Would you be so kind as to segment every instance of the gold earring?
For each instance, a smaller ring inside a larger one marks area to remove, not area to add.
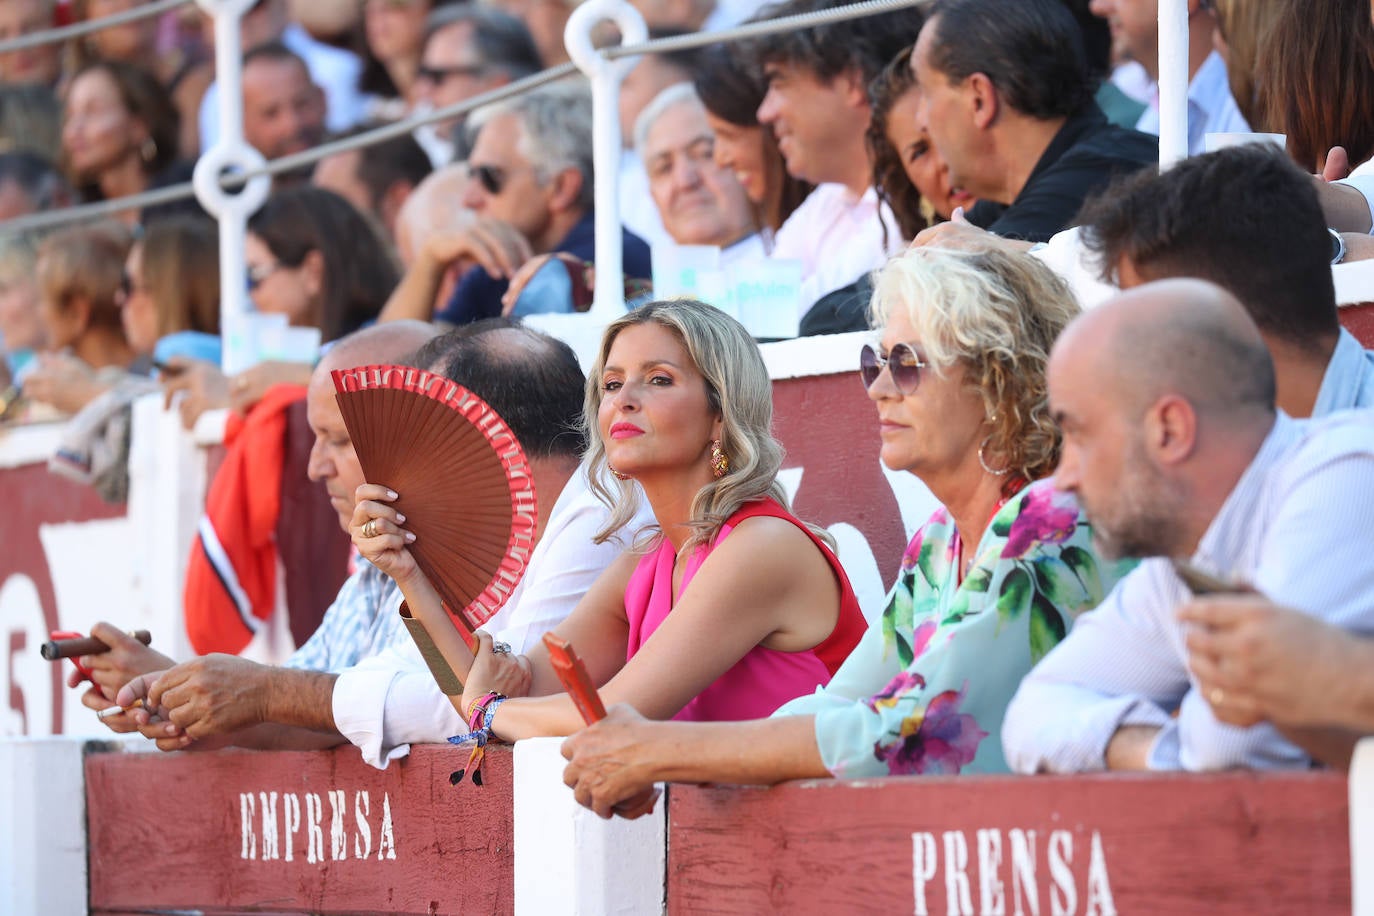
[[[623,473],[608,465],[607,466],[615,478],[622,481],[631,479],[629,475]]]
[[[729,459],[722,449],[719,438],[711,441],[709,462],[715,479],[719,479],[729,471]]]

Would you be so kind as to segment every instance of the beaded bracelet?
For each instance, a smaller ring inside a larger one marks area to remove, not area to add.
[[[497,694],[485,707],[485,711],[482,728],[487,734],[489,740],[500,740],[492,731],[492,725],[497,708],[508,698]]]
[[[473,702],[468,710],[467,721],[469,732],[475,732],[481,730],[483,721],[486,717],[486,710],[488,705],[496,701],[505,699],[504,695],[493,691],[485,694]]]
[[[456,785],[461,782],[465,774],[469,774],[474,784],[482,786],[481,765],[485,755],[485,747],[489,740],[498,740],[490,731],[496,708],[508,698],[496,692],[489,692],[473,702],[469,707],[468,723],[469,732],[465,735],[449,737],[449,742],[456,745],[475,744],[463,769],[455,770],[450,776],[450,783]]]

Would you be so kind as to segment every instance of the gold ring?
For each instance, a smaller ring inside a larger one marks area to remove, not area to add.
[[[1208,701],[1214,706],[1219,706],[1223,704],[1225,699],[1225,694],[1223,688],[1215,687],[1208,692]]]
[[[369,538],[377,537],[377,522],[376,518],[368,520],[363,527],[362,530],[364,537]]]

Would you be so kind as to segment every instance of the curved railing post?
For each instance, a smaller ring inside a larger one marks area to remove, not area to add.
[[[647,26],[638,11],[624,0],[588,0],[575,9],[566,24],[564,39],[570,58],[590,80],[593,105],[593,147],[595,214],[595,277],[593,301],[590,312],[603,320],[610,320],[624,312],[623,265],[618,186],[621,146],[618,100],[620,83],[638,59],[631,57],[612,61],[599,54],[592,41],[592,31],[601,21],[609,19],[618,26],[623,44],[635,44],[647,40]]]
[[[1161,172],[1189,155],[1187,95],[1189,82],[1189,23],[1187,0],[1162,0],[1159,4],[1159,32],[1158,89],[1160,120],[1159,155]]]
[[[199,202],[219,223],[222,359],[222,370],[229,375],[247,368],[250,357],[246,318],[250,312],[246,281],[244,245],[247,217],[261,205],[270,191],[271,179],[264,174],[250,179],[232,195],[220,187],[220,178],[227,172],[246,172],[266,165],[264,157],[244,141],[242,109],[242,61],[239,21],[255,0],[195,0],[202,10],[214,18],[215,55],[219,132],[216,144],[201,156],[194,169],[192,182]]]

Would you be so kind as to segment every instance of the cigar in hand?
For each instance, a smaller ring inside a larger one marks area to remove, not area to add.
[[[54,633],[54,639],[41,645],[40,652],[43,658],[51,661],[88,655],[101,654],[110,651],[110,646],[95,637],[81,637],[76,634]],[[151,633],[146,630],[132,631],[129,635],[146,646],[151,644]]]
[[[103,720],[122,714],[126,714],[135,709],[140,708],[147,708],[143,699],[139,698],[127,706],[122,707],[118,706],[113,706],[97,711],[97,718]]]

